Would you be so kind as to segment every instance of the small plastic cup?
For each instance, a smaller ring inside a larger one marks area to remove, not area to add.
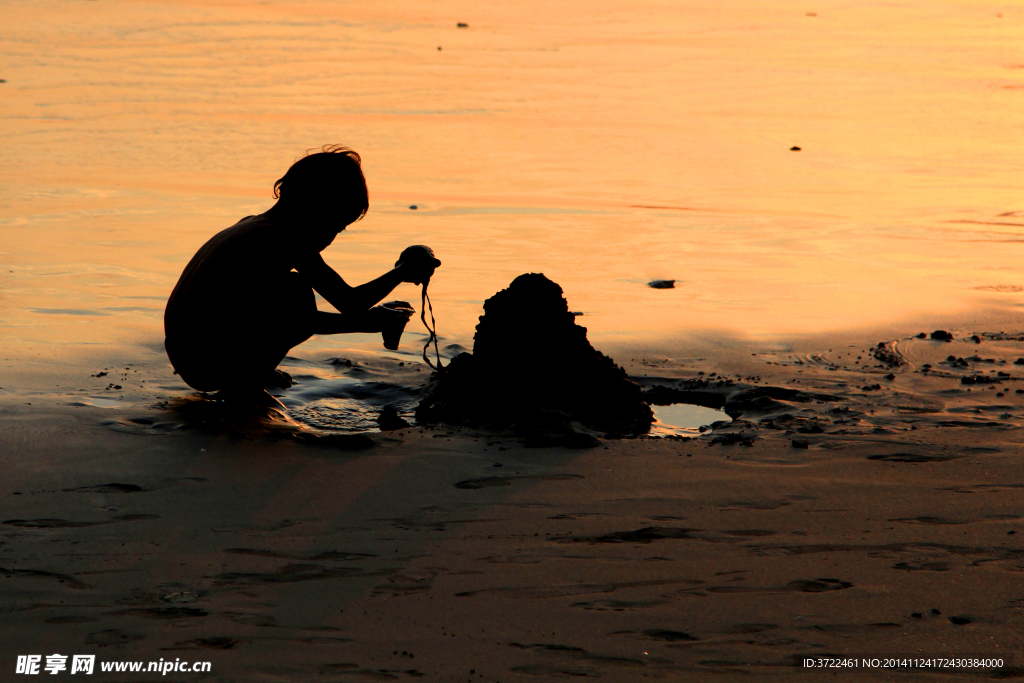
[[[393,301],[382,304],[376,308],[389,311],[383,324],[382,334],[384,347],[389,350],[397,350],[405,327],[415,310],[407,301]]]

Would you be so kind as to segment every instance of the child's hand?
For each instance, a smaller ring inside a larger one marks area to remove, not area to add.
[[[434,255],[433,251],[425,245],[414,245],[403,250],[395,266],[402,271],[402,281],[417,284],[421,284],[429,281],[435,270],[441,263]]]
[[[403,265],[403,277],[402,281],[419,285],[429,281],[434,272],[434,267],[422,267],[415,264],[413,265]]]

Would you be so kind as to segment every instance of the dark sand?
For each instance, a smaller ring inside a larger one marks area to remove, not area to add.
[[[266,430],[203,429],[164,407],[134,378],[134,409],[69,406],[67,399],[3,395],[0,424],[5,480],[0,545],[5,680],[11,680],[15,654],[97,654],[101,660],[209,659],[212,674],[98,674],[92,681],[337,681],[359,680],[526,681],[597,677],[612,681],[774,679],[974,680],[994,673],[793,670],[794,660],[830,653],[918,656],[985,654],[1006,658],[1001,676],[1020,675],[1024,594],[1024,513],[1020,467],[1023,374],[1011,361],[1024,353],[1024,341],[986,338],[976,345],[959,332],[952,343],[907,338],[872,354],[873,343],[764,355],[755,349],[697,360],[618,358],[644,384],[683,387],[709,397],[764,386],[795,390],[785,401],[748,394],[739,421],[689,441],[646,439],[605,440],[594,449],[526,448],[511,438],[471,431],[417,428],[376,434],[370,450],[349,451],[269,437]],[[426,378],[411,365],[364,357],[351,365],[310,357],[287,368],[303,382],[289,392],[312,391],[330,376],[371,378],[393,388]],[[136,368],[150,387],[174,381],[154,354],[152,366]],[[109,377],[81,379],[94,396]]]

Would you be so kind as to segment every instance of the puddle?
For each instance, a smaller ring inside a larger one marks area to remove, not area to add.
[[[103,408],[107,408],[124,407],[130,404],[122,400],[103,397],[85,397],[73,402],[67,404],[73,406],[87,406]]]
[[[381,409],[388,405],[395,407],[406,419],[410,419],[417,400],[416,392],[408,387],[383,381],[364,381],[351,377],[336,377],[327,379],[304,375],[299,384],[286,390],[272,393],[286,406],[288,415],[296,421],[318,430],[355,433],[379,431],[377,419]]]
[[[299,407],[288,407],[288,415],[296,421],[319,430],[361,433],[379,431],[377,419],[380,409],[357,400],[345,399],[330,399]]]
[[[730,417],[721,409],[714,409],[702,406],[681,403],[664,406],[652,406],[656,421],[651,427],[650,434],[661,436],[670,435],[693,436],[699,434],[699,428],[720,421],[731,421]]]

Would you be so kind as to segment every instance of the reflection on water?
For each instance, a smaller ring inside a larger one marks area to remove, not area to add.
[[[812,16],[789,4],[597,1],[582,16],[571,1],[429,7],[411,0],[381,4],[202,2],[193,1],[72,3],[44,0],[7,6],[0,44],[6,178],[0,203],[3,357],[52,361],[75,347],[160,348],[160,308],[186,261],[211,234],[271,205],[270,186],[304,149],[328,142],[347,144],[362,153],[371,192],[371,213],[337,240],[324,256],[349,282],[363,282],[385,271],[407,244],[429,243],[445,263],[431,288],[443,339],[469,346],[482,301],[523,272],[543,272],[562,285],[597,346],[648,344],[708,329],[757,336],[788,335],[1024,303],[1017,251],[1024,233],[1019,157],[1024,71],[1014,56],[1024,35],[1024,14],[1005,9],[1001,16],[967,0],[835,7]],[[651,279],[675,279],[671,291],[645,287]],[[412,287],[394,295],[418,301]]]
[[[116,398],[96,397],[85,397],[70,403],[68,405],[77,406],[89,406],[103,408],[126,408],[132,404]]]
[[[298,423],[319,430],[349,432],[378,431],[377,419],[383,407],[391,405],[401,414],[411,414],[419,398],[416,385],[426,378],[423,373],[403,373],[412,383],[395,383],[395,375],[403,375],[395,366],[406,361],[394,361],[404,353],[376,354],[381,359],[370,365],[339,358],[316,364],[290,357],[282,364],[291,371],[296,384],[285,390],[273,392],[286,408],[287,416]]]
[[[731,421],[731,419],[723,410],[688,404],[674,404],[661,406],[652,406],[657,422],[651,427],[651,434],[661,436],[671,435],[694,436],[700,433],[700,428],[708,426],[719,421]]]

